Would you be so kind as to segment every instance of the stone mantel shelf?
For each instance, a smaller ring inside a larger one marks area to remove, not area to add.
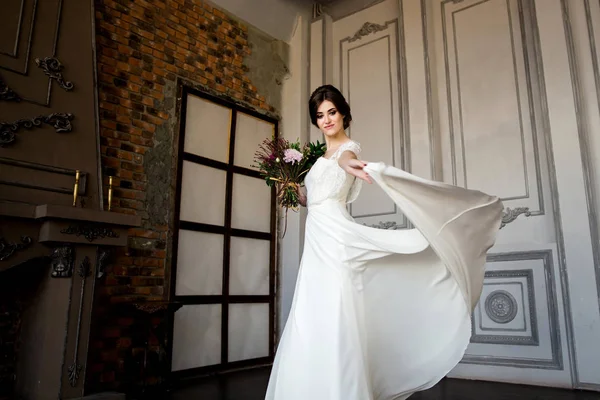
[[[0,262],[0,273],[33,258],[50,256],[48,246],[73,245],[111,246],[118,247],[127,246],[128,240],[128,228],[141,226],[141,217],[106,211],[81,208],[49,204],[40,205],[20,203],[0,202],[0,229],[5,221],[10,220],[10,230],[2,229],[3,235],[2,239],[9,243],[19,243],[22,237],[31,238],[31,244],[13,254],[8,258]]]
[[[21,218],[38,220],[55,219],[61,219],[75,221],[132,227],[136,227],[141,225],[141,217],[131,215],[112,212],[80,208],[49,204],[37,205],[18,203],[4,203],[0,202],[0,216],[14,217]]]

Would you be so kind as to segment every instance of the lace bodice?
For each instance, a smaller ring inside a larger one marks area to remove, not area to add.
[[[351,151],[358,157],[361,150],[360,144],[354,141],[348,141],[340,146],[336,151],[329,159],[322,157],[314,164],[306,177],[305,182],[307,190],[307,206],[316,205],[326,200],[331,199],[346,203],[350,203],[357,199],[363,181],[347,173],[339,166],[338,161],[341,154],[345,151]]]

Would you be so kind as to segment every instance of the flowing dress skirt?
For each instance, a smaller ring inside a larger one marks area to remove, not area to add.
[[[481,293],[486,253],[493,244],[501,221],[502,205],[498,198],[481,193],[419,178],[403,171],[380,163],[370,163],[365,169],[417,228],[408,230],[384,230],[367,227],[354,222],[343,203],[329,200],[308,208],[304,249],[291,311],[279,344],[266,396],[270,400],[373,400],[406,399],[413,393],[433,386],[458,364],[464,354],[471,335],[471,312]]]

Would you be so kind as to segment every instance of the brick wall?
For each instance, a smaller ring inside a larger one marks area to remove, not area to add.
[[[143,227],[132,229],[129,247],[117,253],[114,264],[96,290],[93,331],[87,377],[91,392],[115,388],[124,380],[123,355],[131,351],[131,341],[127,337],[131,319],[116,317],[112,311],[114,303],[162,299],[166,294],[169,264],[169,211],[172,207],[174,135],[177,130],[176,100],[178,79],[182,79],[210,93],[220,95],[266,113],[276,113],[251,83],[244,61],[251,53],[247,27],[209,4],[200,0],[96,0],[96,30],[103,181],[108,186],[108,176],[114,176],[113,211],[143,216]]]

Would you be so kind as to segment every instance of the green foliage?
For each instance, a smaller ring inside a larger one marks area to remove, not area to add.
[[[255,165],[268,186],[277,188],[277,200],[282,207],[296,209],[299,205],[299,198],[298,191],[310,169],[326,152],[326,145],[318,141],[301,146],[298,140],[291,143],[285,139],[277,137],[273,137],[262,142],[255,154]]]

